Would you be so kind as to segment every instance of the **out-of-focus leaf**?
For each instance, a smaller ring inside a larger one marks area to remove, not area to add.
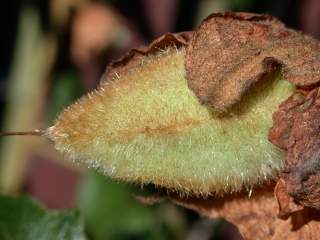
[[[180,239],[183,228],[183,218],[177,212],[173,210],[173,206],[165,207],[164,205],[158,206],[149,206],[143,205],[134,199],[132,189],[126,185],[107,181],[104,176],[93,173],[89,173],[83,180],[79,190],[78,203],[80,210],[85,218],[87,230],[89,234],[94,240],[115,239],[150,239],[154,240],[169,239]]]
[[[34,239],[42,240],[77,240],[86,239],[84,233],[82,220],[78,212],[73,210],[68,210],[60,212],[56,211],[47,211],[43,209],[33,200],[27,197],[14,198],[2,195],[0,198],[0,240],[36,240]]]
[[[257,0],[229,0],[225,2],[227,3],[226,4],[228,8],[229,9],[233,11],[240,11],[247,8],[251,4],[255,2]]]
[[[52,89],[51,98],[49,106],[48,119],[49,123],[52,123],[55,118],[56,118],[57,114],[63,110],[63,108],[70,104],[76,99],[80,97],[83,94],[84,90],[78,77],[77,74],[71,71],[67,71],[67,72],[60,73],[57,77]]]

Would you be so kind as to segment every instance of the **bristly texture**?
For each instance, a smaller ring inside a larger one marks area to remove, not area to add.
[[[225,115],[220,115],[200,103],[187,84],[184,65],[185,53],[184,47],[179,48],[169,47],[164,50],[149,54],[131,68],[121,72],[114,81],[103,81],[100,87],[65,110],[59,117],[54,126],[48,129],[48,135],[55,143],[55,147],[69,158],[95,168],[116,179],[143,184],[151,183],[182,193],[200,195],[221,194],[251,187],[274,177],[283,166],[283,152],[268,142],[267,135],[272,123],[272,114],[277,108],[279,103],[286,99],[292,92],[294,87],[286,81],[280,80],[278,76],[273,75],[258,85]]]

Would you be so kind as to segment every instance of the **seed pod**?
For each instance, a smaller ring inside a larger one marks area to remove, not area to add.
[[[148,49],[133,51],[119,62],[113,64],[107,71],[98,89],[84,97],[61,113],[53,127],[48,129],[47,136],[54,141],[55,147],[68,158],[99,170],[113,178],[140,184],[153,184],[185,194],[202,195],[222,194],[241,190],[274,178],[283,165],[283,151],[272,145],[267,138],[268,131],[272,124],[272,113],[277,109],[278,104],[290,96],[294,88],[289,82],[282,80],[279,74],[273,73],[268,75],[245,96],[226,113],[222,115],[211,108],[202,104],[187,84],[185,64],[187,36],[168,34],[151,44]]]

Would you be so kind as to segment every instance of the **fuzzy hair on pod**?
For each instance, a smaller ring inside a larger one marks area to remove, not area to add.
[[[62,112],[53,126],[47,130],[47,136],[54,141],[55,147],[69,159],[99,170],[112,178],[139,184],[152,184],[186,194],[206,196],[249,189],[254,186],[275,177],[283,165],[284,152],[268,142],[268,132],[272,124],[272,114],[281,102],[291,95],[294,89],[292,84],[281,79],[280,74],[272,74],[255,86],[249,94],[245,96],[226,113],[222,114],[202,104],[188,86],[186,78],[185,61],[185,48],[168,47],[164,50],[149,54],[128,71],[122,71],[116,78],[104,80],[96,90],[83,97]]]

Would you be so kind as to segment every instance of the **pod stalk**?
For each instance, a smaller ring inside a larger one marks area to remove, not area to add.
[[[43,131],[45,130],[34,129],[36,130],[28,131],[10,131],[0,132],[0,137],[9,136],[43,136],[45,132]]]

